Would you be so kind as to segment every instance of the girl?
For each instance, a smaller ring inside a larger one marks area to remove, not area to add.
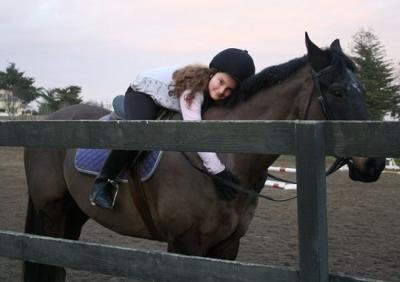
[[[247,51],[234,48],[228,48],[219,53],[211,60],[209,67],[196,65],[190,65],[182,68],[172,67],[159,69],[138,75],[136,80],[132,82],[125,95],[124,109],[128,120],[153,120],[157,118],[158,110],[162,107],[181,112],[184,120],[201,120],[204,109],[214,103],[229,98],[240,83],[255,73],[255,68],[253,60]],[[89,197],[91,204],[102,208],[113,209],[117,187],[115,180],[122,168],[137,156],[139,151],[112,150],[97,177]],[[237,192],[231,186],[226,184],[232,182],[239,185],[239,180],[229,171],[225,167],[221,162],[216,154],[211,152],[198,152],[204,166],[210,174],[218,176],[214,179],[218,194],[224,199],[233,199]]]

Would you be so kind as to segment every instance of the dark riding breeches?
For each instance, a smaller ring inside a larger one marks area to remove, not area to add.
[[[153,99],[148,95],[141,92],[134,91],[130,86],[125,94],[124,105],[125,114],[127,120],[155,120],[160,109],[160,107],[154,103]]]

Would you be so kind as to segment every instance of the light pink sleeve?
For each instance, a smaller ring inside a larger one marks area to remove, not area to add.
[[[191,93],[190,90],[185,90],[180,97],[180,103],[183,120],[187,120],[194,121],[198,120],[202,120],[201,111],[202,105],[204,101],[204,96],[202,92],[197,92],[192,100],[190,106],[185,98]],[[199,157],[203,162],[204,167],[212,174],[216,174],[224,170],[225,166],[221,162],[216,154],[212,152],[198,152]]]

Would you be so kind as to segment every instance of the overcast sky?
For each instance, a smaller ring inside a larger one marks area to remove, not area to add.
[[[208,0],[196,1],[115,0],[111,1],[99,0],[0,0],[0,69],[4,70],[10,62],[16,63],[17,68],[36,80],[35,86],[48,88],[78,85],[82,87],[84,100],[111,101],[114,96],[123,94],[138,72],[156,67],[179,64],[202,63],[207,64],[214,54],[225,48],[232,47],[247,49],[253,57],[258,70],[305,54],[304,31],[308,32],[312,40],[319,46],[327,46],[336,38],[340,38],[344,50],[350,50],[351,36],[361,28],[372,29],[386,48],[387,56],[397,64],[400,60],[400,30],[400,0],[364,0],[274,1],[264,0],[256,1],[230,0],[212,1]]]

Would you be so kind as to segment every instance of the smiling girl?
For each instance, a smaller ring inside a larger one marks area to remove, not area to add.
[[[132,82],[125,95],[124,106],[127,120],[155,120],[161,107],[180,112],[184,120],[202,120],[202,113],[213,103],[224,100],[232,95],[239,84],[256,72],[253,60],[247,51],[234,48],[229,48],[220,52],[211,60],[209,67],[198,65],[190,65],[182,68],[174,67],[162,68],[139,74],[136,79]],[[122,169],[125,166],[137,156],[139,151],[112,150],[95,181],[89,199],[93,205],[109,209],[113,208],[114,201],[113,192],[117,185],[115,179]],[[208,172],[224,180],[238,184],[239,180],[223,165],[215,152],[199,152],[198,154]],[[217,192],[221,198],[229,200],[234,198],[236,192],[222,181],[217,183],[218,187]]]

